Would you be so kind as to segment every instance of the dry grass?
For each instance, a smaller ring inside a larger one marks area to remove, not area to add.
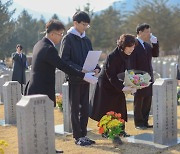
[[[101,137],[98,133],[97,122],[93,121],[94,120],[89,119],[89,122],[88,127],[94,129],[90,132],[88,132],[88,136],[93,139],[96,140],[96,144],[88,147],[82,147],[75,145],[72,136],[66,136],[56,135],[56,148],[63,149],[64,153],[71,154],[69,153],[76,154],[94,154],[92,153],[101,154],[116,154],[114,153],[123,154],[154,154],[154,153],[158,154],[163,153],[168,154],[173,153],[171,154],[176,154],[180,153],[180,145],[177,145],[170,148],[164,150],[145,145],[141,144],[136,144],[124,142],[125,143],[117,148],[113,147],[111,140],[105,139]],[[17,131],[17,130],[16,126],[0,126],[0,139],[3,139],[7,141],[9,145],[6,149],[5,154],[17,154],[18,152]],[[127,124],[126,125],[126,130],[129,134],[134,135],[140,134],[143,133],[152,133],[152,129],[144,130],[140,131],[135,129],[134,126],[133,118],[129,118],[129,120]],[[57,125],[62,124],[63,116],[61,112],[57,109],[54,110],[55,121],[55,125]],[[180,136],[180,108],[178,105],[178,136]],[[4,119],[4,105],[0,105],[0,119]],[[132,110],[132,103],[128,103],[128,110]],[[152,125],[152,118],[150,118],[150,122]]]

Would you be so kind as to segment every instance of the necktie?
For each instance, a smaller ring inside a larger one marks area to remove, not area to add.
[[[145,51],[146,55],[147,53],[147,51],[145,42],[143,42],[144,47]]]

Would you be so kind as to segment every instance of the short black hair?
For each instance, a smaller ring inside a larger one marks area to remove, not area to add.
[[[149,29],[150,27],[150,25],[146,23],[142,23],[144,24],[138,24],[136,28],[136,33],[139,34],[139,31],[144,31],[145,29]]]
[[[79,24],[81,22],[90,23],[90,18],[88,14],[86,12],[82,11],[80,11],[76,12],[73,16],[73,21],[77,21]]]
[[[17,44],[16,47],[17,49],[19,47],[21,51],[23,48],[21,44]]]
[[[54,30],[58,30],[56,31],[63,29],[61,30],[65,30],[65,27],[63,23],[58,20],[54,19],[51,19],[51,20],[47,22],[46,27],[46,32],[49,33]]]

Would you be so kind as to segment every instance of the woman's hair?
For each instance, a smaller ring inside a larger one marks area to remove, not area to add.
[[[117,39],[117,44],[123,51],[126,47],[130,47],[134,45],[137,45],[137,41],[134,35],[128,34],[122,34],[118,40]]]
[[[17,49],[19,47],[21,51],[23,48],[21,44],[17,44],[16,47]]]
[[[55,19],[51,19],[48,23],[47,21],[46,28],[46,32],[49,33],[54,30],[58,30],[57,31],[62,29],[65,30],[65,26],[63,25],[64,24],[59,21]]]

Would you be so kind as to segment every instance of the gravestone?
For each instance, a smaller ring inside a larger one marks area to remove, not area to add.
[[[3,105],[4,100],[3,96],[3,92],[2,88],[5,83],[5,82],[9,81],[9,75],[8,74],[4,74],[0,76],[0,95],[1,99],[0,100],[0,105],[2,103]]]
[[[172,62],[170,65],[170,76],[169,77],[173,79],[176,79],[177,75],[177,65],[176,67],[177,63],[176,62]]]
[[[31,95],[29,96],[22,96],[22,99],[18,102],[16,106],[17,108],[17,120],[18,136],[18,140],[19,154],[55,154],[55,143],[54,122],[54,103],[45,95]]]
[[[154,142],[160,144],[166,145],[170,145],[174,143],[177,143],[177,99],[176,84],[175,80],[168,78],[162,78],[156,80],[153,86],[153,120]]]
[[[26,85],[27,83],[30,79],[30,72],[31,74],[30,70],[26,70],[25,72],[26,80]]]
[[[89,101],[93,95],[96,85],[97,84],[90,84],[89,93]]]
[[[10,81],[6,82],[3,86],[3,90],[4,106],[5,123],[6,124],[16,124],[16,105],[17,103],[21,98],[22,97],[21,92],[20,84],[16,81]]]
[[[60,70],[57,69],[56,72],[55,77],[55,81],[56,85],[55,83],[55,89],[56,93],[62,93],[62,84],[64,83],[65,77],[65,73]]]
[[[69,87],[68,82],[64,83],[62,86],[63,102],[63,114],[64,130],[65,132],[72,133],[72,129],[71,118],[71,111],[69,101]]]

